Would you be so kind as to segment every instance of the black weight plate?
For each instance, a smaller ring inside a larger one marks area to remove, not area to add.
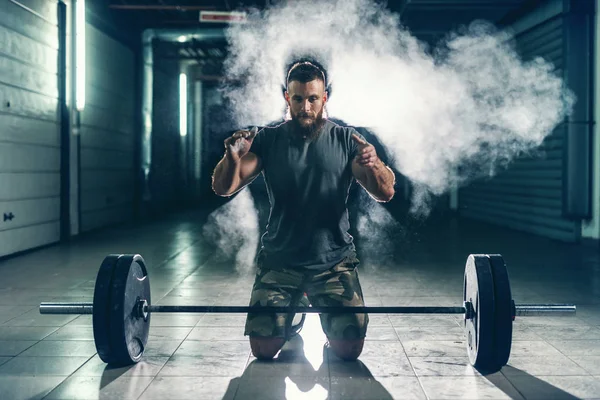
[[[506,365],[510,356],[512,339],[512,332],[513,328],[512,323],[512,297],[507,268],[504,260],[501,255],[489,255],[494,285],[495,313],[495,339],[494,347],[496,353],[495,357],[499,368]]]
[[[112,362],[112,353],[110,345],[110,319],[109,315],[112,278],[117,261],[120,256],[117,254],[107,255],[103,261],[98,272],[95,284],[93,303],[93,316],[92,314],[94,340],[98,355],[106,363]]]
[[[111,331],[111,338],[110,343],[114,356],[114,364],[127,365],[139,362],[143,355],[147,343],[150,323],[150,313],[146,320],[138,316],[137,307],[139,299],[144,299],[151,304],[149,280],[144,260],[140,255],[127,255],[119,258],[113,274],[110,317]]]
[[[466,335],[466,345],[470,363],[480,371],[489,371],[495,369],[494,334],[494,309],[494,285],[489,258],[485,255],[470,255],[467,260],[464,279],[463,300],[471,302],[474,312],[473,318],[464,320]]]

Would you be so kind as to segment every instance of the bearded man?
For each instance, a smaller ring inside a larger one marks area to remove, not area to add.
[[[357,269],[359,264],[352,236],[348,233],[349,225],[347,202],[350,187],[355,179],[376,201],[389,202],[394,195],[394,172],[380,160],[374,148],[355,129],[338,125],[323,117],[327,97],[325,73],[312,62],[298,62],[291,67],[287,76],[285,96],[291,119],[279,125],[265,128],[259,132],[243,130],[236,132],[225,140],[225,154],[216,167],[213,176],[213,190],[219,196],[231,196],[249,184],[262,172],[270,201],[270,215],[258,257],[258,268],[251,294],[250,306],[295,306],[305,297],[312,305],[322,307],[365,306]],[[356,360],[362,351],[368,323],[368,315],[363,313],[322,313],[319,318],[333,353],[344,360]],[[252,353],[259,359],[272,359],[293,333],[291,328],[293,315],[277,313],[249,313],[246,320],[245,335],[249,336]]]

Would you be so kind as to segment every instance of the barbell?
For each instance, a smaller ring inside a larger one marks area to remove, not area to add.
[[[473,254],[468,256],[464,274],[462,306],[371,306],[325,307],[225,306],[207,306],[151,305],[149,277],[144,259],[139,254],[111,254],[104,259],[98,272],[95,285],[93,303],[41,302],[40,314],[92,314],[95,345],[99,356],[106,364],[127,365],[140,362],[148,340],[151,314],[160,312],[173,313],[183,312],[202,313],[280,313],[288,314],[305,313],[463,314],[466,339],[466,348],[471,365],[480,371],[497,372],[509,361],[512,339],[512,323],[516,316],[538,316],[542,315],[565,316],[575,315],[577,306],[569,304],[538,304],[516,305],[512,298],[507,267],[501,255]]]

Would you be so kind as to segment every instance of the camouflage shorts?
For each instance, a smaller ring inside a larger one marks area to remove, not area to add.
[[[358,260],[354,258],[341,262],[327,271],[301,271],[293,269],[275,270],[259,268],[254,283],[250,302],[251,306],[284,306],[297,305],[305,292],[312,306],[364,306],[364,301],[357,270]],[[320,314],[322,328],[329,339],[354,339],[366,337],[368,321],[368,314],[332,313],[330,314]],[[279,313],[268,314],[264,313],[257,314],[249,313],[246,320],[245,335],[257,337],[289,337],[289,325],[293,316]]]

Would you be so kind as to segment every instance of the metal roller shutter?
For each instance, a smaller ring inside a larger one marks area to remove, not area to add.
[[[127,221],[133,218],[135,170],[134,154],[135,138],[135,55],[133,51],[94,26],[88,24],[86,30],[86,61],[87,65],[86,106],[81,115],[81,231],[87,231]]]
[[[58,21],[56,4],[49,2],[37,2],[30,4],[30,8],[21,7],[18,2],[0,1],[0,114],[0,257],[60,241],[60,154],[61,150],[60,133],[59,92],[57,79],[59,54],[58,47]]]
[[[562,217],[563,163],[563,144],[566,126],[562,123],[546,139],[540,149],[542,155],[523,158],[514,161],[509,168],[491,179],[477,181],[459,191],[459,210],[461,216],[475,219],[568,242],[576,241],[579,228],[577,222]],[[564,18],[560,15],[535,26],[516,37],[517,50],[526,61],[539,55],[554,64],[558,74],[562,75],[564,64]]]

